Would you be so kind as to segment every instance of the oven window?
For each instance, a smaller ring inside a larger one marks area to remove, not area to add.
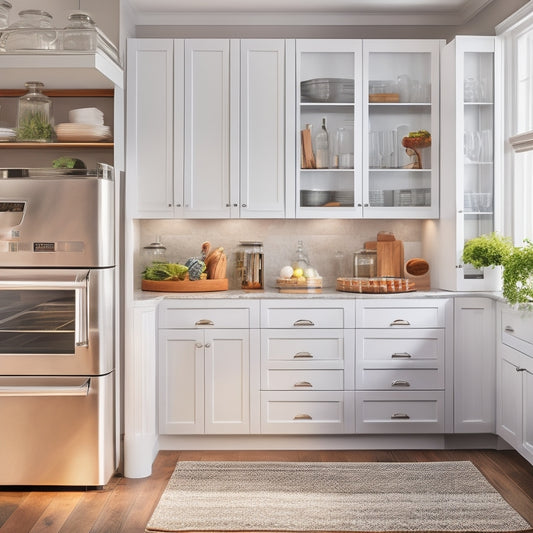
[[[76,295],[74,290],[0,290],[0,354],[73,354],[75,350],[75,299]]]

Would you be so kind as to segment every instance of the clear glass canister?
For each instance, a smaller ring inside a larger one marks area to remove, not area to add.
[[[8,27],[9,23],[8,22],[9,17],[9,13],[12,7],[11,3],[5,0],[0,0],[0,29],[4,29]]]
[[[17,132],[17,141],[27,141],[50,142],[52,141],[54,131],[53,127],[52,100],[42,93],[44,86],[41,82],[33,81],[29,81],[24,85],[28,89],[28,93],[19,98],[18,107]]]
[[[264,289],[264,263],[263,242],[240,241],[240,245],[241,249],[237,253],[237,259],[236,263],[238,276],[241,281],[241,289]]]
[[[69,22],[64,31],[63,40],[63,49],[68,50],[96,50],[96,36],[95,23],[88,13],[80,12],[75,12],[70,14],[68,18]]]
[[[143,247],[143,260],[147,266],[153,263],[163,262],[167,262],[166,253],[166,247],[163,245],[159,236],[157,236],[155,241]]]
[[[7,50],[48,50],[57,48],[57,33],[53,26],[53,17],[46,11],[30,9],[18,12],[19,19],[9,26],[9,30],[18,30],[6,33],[7,37],[3,47]]]
[[[377,250],[370,250],[364,249],[354,253],[354,277],[366,277],[364,278],[376,277],[377,273]]]

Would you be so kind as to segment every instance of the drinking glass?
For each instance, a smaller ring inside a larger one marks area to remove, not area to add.
[[[338,157],[338,167],[342,169],[349,169],[353,168],[354,159],[353,138],[353,129],[341,127],[337,130],[335,144]]]

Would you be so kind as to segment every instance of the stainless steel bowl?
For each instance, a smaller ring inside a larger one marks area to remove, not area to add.
[[[300,202],[301,206],[305,207],[307,206],[312,207],[321,206],[327,203],[331,200],[332,193],[328,190],[321,190],[314,189],[310,190],[301,190],[300,195]]]
[[[319,78],[307,80],[301,82],[301,91],[302,101],[317,102],[334,102],[338,103],[347,102],[353,102],[354,98],[354,82],[352,79],[336,78]]]

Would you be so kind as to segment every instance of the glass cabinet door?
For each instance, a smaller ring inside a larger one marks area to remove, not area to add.
[[[296,138],[297,153],[296,208],[297,216],[305,218],[324,217],[354,218],[362,215],[362,199],[361,176],[362,169],[361,150],[361,92],[362,88],[361,61],[361,40],[296,40],[297,100]]]
[[[363,160],[364,170],[363,193],[363,216],[370,218],[438,218],[439,198],[438,192],[439,176],[439,53],[443,42],[435,40],[364,40],[363,45],[363,100],[364,104],[363,123]]]

